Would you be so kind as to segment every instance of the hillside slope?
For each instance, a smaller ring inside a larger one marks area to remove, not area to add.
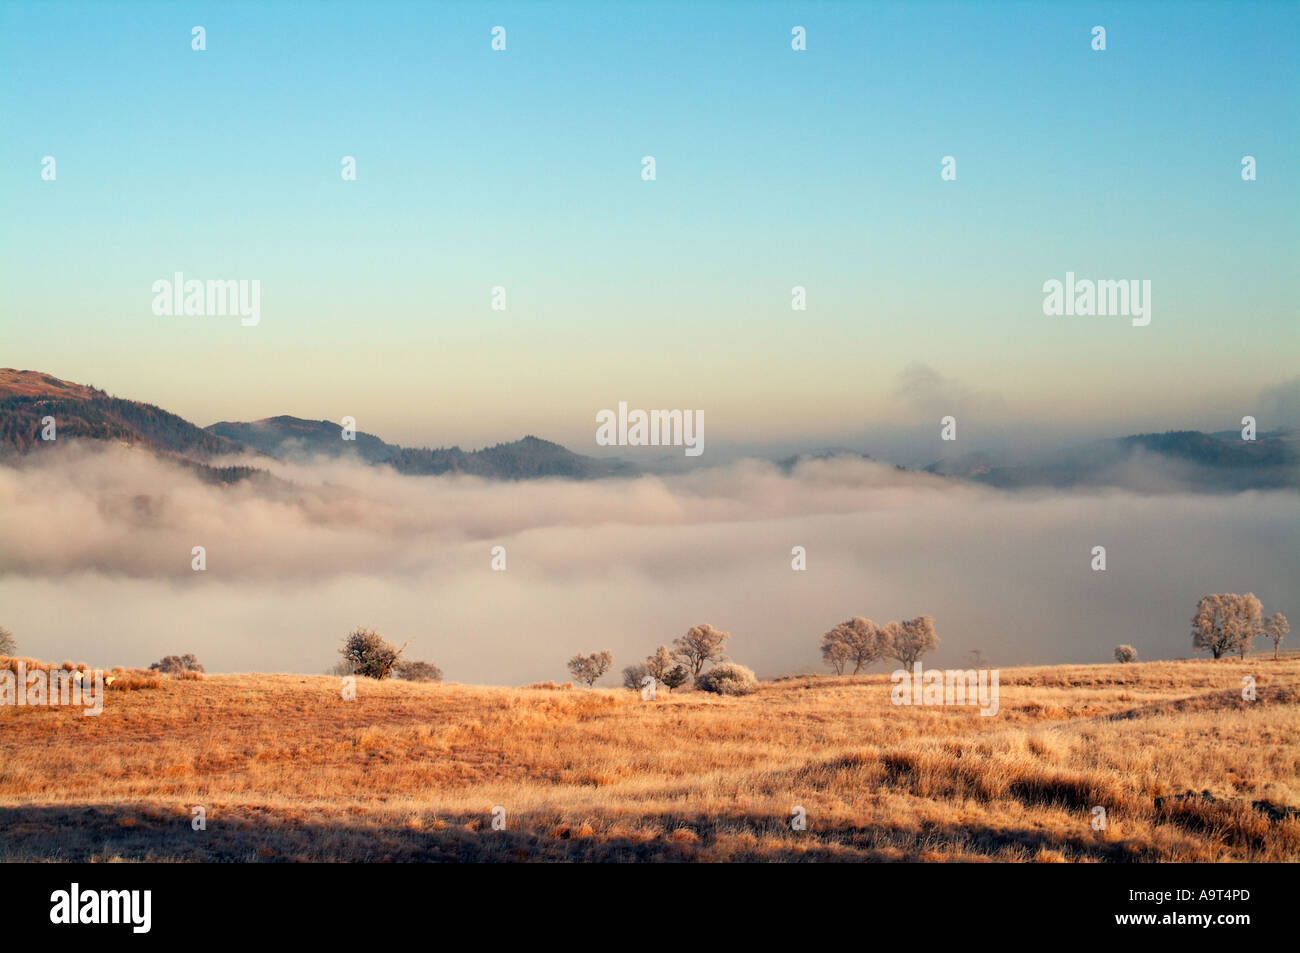
[[[220,454],[239,453],[245,449],[241,445],[205,431],[180,417],[151,404],[113,397],[95,388],[68,382],[34,371],[0,369],[0,446],[12,451],[25,452],[69,439],[84,439],[116,441],[200,460]],[[42,417],[53,416],[57,424],[56,441],[41,440]]]
[[[625,690],[506,688],[361,680],[356,701],[342,701],[337,678],[291,675],[218,675],[191,682],[165,678],[161,689],[110,693],[102,715],[88,719],[69,709],[0,708],[0,861],[65,860],[306,861],[730,860],[743,861],[1300,861],[1300,658],[1277,661],[1261,658],[1002,669],[999,714],[986,718],[970,707],[896,707],[888,675],[801,677],[763,683],[756,695],[732,699],[690,691],[662,692],[653,703]],[[209,830],[200,838],[190,832],[190,804],[205,804]],[[1241,699],[1241,678],[1249,673],[1259,684],[1255,702]],[[1090,827],[1095,806],[1105,806],[1109,823],[1101,833]],[[493,831],[491,810],[505,808],[507,828]],[[793,808],[805,809],[807,830],[792,830]]]
[[[207,462],[218,455],[249,454],[254,465],[257,457],[299,460],[320,456],[357,458],[366,464],[391,466],[399,472],[414,475],[466,474],[494,479],[523,480],[551,477],[583,479],[639,473],[631,464],[583,456],[555,443],[532,436],[479,450],[407,448],[388,443],[373,434],[357,431],[354,440],[343,440],[341,425],[327,420],[311,420],[285,415],[249,422],[223,421],[203,428],[151,404],[113,397],[100,390],[30,370],[0,369],[0,457],[46,449],[77,440],[114,441],[145,448],[184,463],[205,479],[221,482],[244,479],[260,471],[255,465],[211,469]],[[41,440],[42,420],[49,415],[57,420],[57,440]]]

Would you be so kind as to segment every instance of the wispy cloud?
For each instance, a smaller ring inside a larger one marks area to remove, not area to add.
[[[907,410],[937,418],[944,415],[957,415],[1002,410],[1004,402],[1000,394],[992,390],[972,387],[954,378],[946,376],[927,364],[913,361],[900,373],[891,395],[892,399]]]

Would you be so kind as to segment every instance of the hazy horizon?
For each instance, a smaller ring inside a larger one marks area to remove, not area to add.
[[[1189,410],[1168,421],[1138,415],[1118,424],[1078,421],[992,420],[977,411],[989,405],[1004,408],[996,395],[971,396],[969,388],[924,365],[913,362],[900,375],[888,398],[896,413],[895,419],[860,425],[859,429],[827,432],[813,430],[798,434],[774,434],[763,440],[729,436],[725,425],[705,411],[710,422],[707,454],[683,460],[681,450],[650,447],[602,447],[595,443],[595,416],[584,429],[573,428],[566,434],[532,431],[503,422],[493,436],[473,435],[461,440],[421,431],[405,437],[381,420],[356,420],[357,430],[406,447],[445,447],[456,445],[471,451],[531,435],[556,442],[575,452],[598,458],[617,458],[654,468],[687,469],[728,463],[751,457],[766,458],[836,448],[862,452],[881,460],[906,465],[922,465],[944,458],[975,452],[998,452],[1010,460],[1036,460],[1077,444],[1140,433],[1190,429],[1209,433],[1240,430],[1241,418],[1229,419],[1218,413],[1204,419]],[[1241,404],[1257,421],[1259,433],[1300,428],[1300,375],[1260,390],[1254,399]],[[194,418],[131,390],[120,390],[92,379],[74,381],[53,372],[54,377],[99,388],[112,396],[157,405],[202,427],[222,422],[249,422],[287,415],[313,421],[330,419],[299,405],[292,410],[277,409],[245,418],[218,416],[214,419]],[[938,430],[942,412],[960,413],[960,441],[943,441]],[[465,426],[450,418],[451,432],[462,432]],[[51,374],[47,368],[14,368]]]

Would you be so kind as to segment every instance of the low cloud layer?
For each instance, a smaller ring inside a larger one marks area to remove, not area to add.
[[[28,456],[20,468],[0,467],[0,622],[14,632],[25,655],[142,666],[166,654],[195,652],[211,671],[324,671],[349,627],[366,624],[442,666],[450,680],[509,684],[568,677],[563,663],[575,652],[611,648],[618,670],[702,621],[732,632],[731,655],[766,676],[819,668],[817,640],[832,624],[859,613],[881,621],[929,613],[943,642],[932,662],[957,665],[976,647],[993,664],[1108,660],[1116,643],[1132,643],[1144,659],[1190,655],[1189,621],[1199,595],[1213,591],[1255,591],[1270,612],[1294,613],[1300,575],[1294,549],[1300,494],[1273,493],[1209,496],[1115,492],[1008,494],[859,460],[808,461],[789,474],[750,460],[682,475],[625,480],[498,483],[463,477],[410,477],[340,461],[274,467],[281,484],[215,487],[138,449],[69,446]],[[1107,546],[1108,571],[1090,570],[1091,548]],[[791,547],[806,547],[808,571],[791,570]],[[507,571],[491,571],[491,548],[506,547]],[[206,547],[207,571],[191,570],[191,549]]]

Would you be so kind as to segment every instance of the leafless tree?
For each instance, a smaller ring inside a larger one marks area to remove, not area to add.
[[[898,623],[891,622],[884,629],[887,646],[886,653],[890,657],[897,659],[905,667],[910,669],[924,654],[938,645],[939,640],[935,632],[933,618],[928,616],[923,616]]]
[[[410,643],[409,639],[401,648],[395,648],[375,631],[362,628],[357,628],[348,635],[340,652],[343,657],[343,667],[351,667],[351,673],[380,680],[388,677],[401,654]]]
[[[1192,638],[1193,646],[1196,651],[1209,651],[1214,659],[1220,658],[1230,647],[1223,630],[1221,606],[1222,595],[1204,595],[1198,602],[1192,621]]]
[[[832,668],[836,675],[842,675],[847,664],[850,660],[852,653],[849,647],[843,639],[838,625],[837,626],[822,636],[820,645],[823,661]]]
[[[719,631],[707,623],[694,626],[683,636],[674,640],[675,656],[683,662],[693,678],[698,678],[703,667],[708,662],[718,662],[725,659],[724,648],[729,637],[729,633]]]
[[[846,665],[849,660],[855,665],[852,674],[858,674],[863,667],[867,666],[883,657],[888,646],[888,641],[881,629],[872,620],[861,617],[855,617],[838,624],[824,637],[823,650],[824,658],[826,653],[826,639],[843,646],[847,651]]]
[[[643,687],[644,679],[648,676],[653,678],[647,665],[643,663],[638,663],[624,668],[622,674],[624,687],[630,690],[639,692]]]
[[[1240,658],[1244,659],[1245,655],[1250,651],[1253,642],[1262,632],[1262,606],[1260,600],[1251,592],[1237,598],[1237,609],[1227,627]]]
[[[1280,646],[1289,630],[1289,622],[1282,613],[1275,613],[1263,622],[1263,634],[1274,642],[1275,650],[1274,657],[1277,661]]]
[[[572,657],[568,663],[568,667],[575,680],[584,682],[589,688],[593,686],[594,682],[604,675],[612,664],[613,657],[611,652],[607,650],[602,651],[588,655],[579,654]]]
[[[675,661],[671,650],[665,645],[660,645],[654,654],[647,657],[645,665],[648,674],[654,677],[658,683],[664,683],[667,673],[673,668]]]
[[[1252,594],[1219,593],[1201,597],[1192,620],[1192,641],[1196,651],[1209,651],[1215,660],[1233,651],[1237,651],[1242,659],[1253,641],[1262,631],[1262,609],[1259,599]]]

